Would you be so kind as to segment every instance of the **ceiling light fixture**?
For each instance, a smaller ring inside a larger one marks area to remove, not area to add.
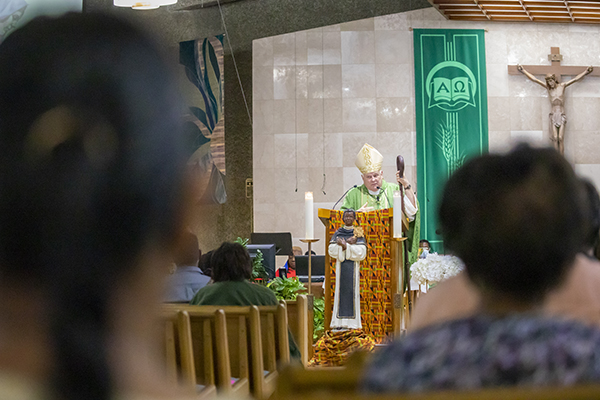
[[[113,0],[114,6],[123,7],[129,7],[135,10],[143,10],[156,9],[162,6],[172,5],[177,3],[177,0]]]

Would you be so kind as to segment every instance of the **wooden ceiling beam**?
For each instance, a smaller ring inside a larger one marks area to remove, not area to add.
[[[555,22],[568,23],[600,23],[600,1],[578,0],[428,0],[446,19],[509,21]]]

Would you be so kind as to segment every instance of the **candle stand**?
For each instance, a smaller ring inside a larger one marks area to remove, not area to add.
[[[320,240],[318,239],[300,239],[300,241],[304,243],[308,243],[308,295],[312,294],[312,287],[311,289],[312,283],[311,279],[312,273],[312,250],[311,248],[312,244]]]

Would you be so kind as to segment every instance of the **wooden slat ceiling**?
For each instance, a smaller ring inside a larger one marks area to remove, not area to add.
[[[445,18],[452,20],[493,21],[510,22],[535,22],[600,24],[600,1],[566,0],[427,0],[439,10]]]

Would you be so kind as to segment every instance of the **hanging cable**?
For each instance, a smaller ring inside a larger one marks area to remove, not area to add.
[[[242,95],[251,127],[252,125],[252,118],[247,101],[239,72],[235,58],[233,50],[226,25],[224,15],[221,7],[220,0],[217,0],[217,3],[219,10],[223,26],[227,40],[230,50],[234,66]]]
[[[324,132],[325,116],[324,107],[325,99],[324,84],[325,76],[324,53],[324,33],[322,30],[321,35],[321,48],[322,54],[321,58],[322,68],[322,86],[321,97],[322,107],[322,121],[321,126],[322,132],[322,170],[323,180],[321,190],[324,196],[326,195],[325,188],[326,181],[325,166],[325,149]]]

